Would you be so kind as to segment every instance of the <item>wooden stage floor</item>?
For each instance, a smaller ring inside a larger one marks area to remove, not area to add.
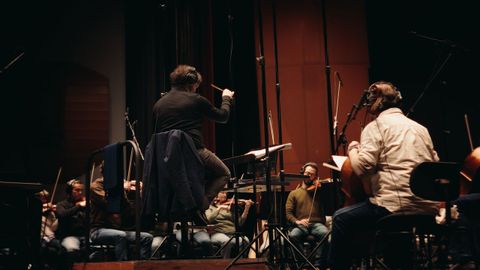
[[[74,264],[73,270],[148,270],[152,269],[165,270],[185,270],[189,269],[200,270],[222,270],[230,264],[232,260],[230,259],[180,259],[176,260],[158,260],[136,261],[112,262],[100,262],[78,263]],[[230,269],[264,270],[269,269],[265,263],[266,259],[260,258],[262,259],[242,259],[237,261]],[[244,264],[246,263],[253,263],[251,264]]]

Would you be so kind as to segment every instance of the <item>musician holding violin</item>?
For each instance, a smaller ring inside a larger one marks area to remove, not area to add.
[[[300,173],[309,177],[304,180],[300,187],[290,192],[287,198],[285,210],[286,210],[286,218],[294,227],[289,233],[289,237],[295,244],[299,250],[303,250],[303,245],[308,235],[312,235],[316,241],[320,241],[329,231],[325,224],[326,224],[326,220],[323,208],[317,191],[321,184],[318,178],[318,165],[313,162],[307,162],[301,169]],[[319,250],[318,259],[315,263],[317,266],[324,267],[326,250],[328,250],[324,244]]]
[[[44,243],[48,243],[55,239],[55,232],[58,227],[58,220],[56,214],[56,205],[52,203],[49,199],[50,194],[47,190],[43,190],[35,194],[42,203],[42,212],[41,235],[41,241]]]
[[[67,182],[65,190],[66,198],[57,204],[57,215],[59,219],[59,227],[56,234],[58,239],[60,239],[62,245],[73,259],[80,259],[79,250],[80,252],[81,244],[85,241],[84,237],[86,228],[85,211],[86,201],[84,193],[84,185],[80,180],[72,179]]]
[[[233,237],[236,231],[234,220],[234,213],[233,209],[235,202],[234,198],[227,199],[227,194],[224,192],[219,192],[214,200],[212,204],[206,212],[207,219],[209,223],[214,225],[213,232],[211,235],[211,239],[212,243],[222,246],[229,241],[231,237]],[[238,223],[240,226],[244,224],[247,219],[251,206],[254,204],[252,200],[237,199],[239,205],[243,207],[243,211],[238,219]],[[222,251],[223,258],[230,258],[232,250],[236,244],[236,239],[231,240],[226,247]],[[244,244],[242,238],[239,238],[240,245]],[[247,241],[246,237],[242,237]]]
[[[362,179],[371,189],[371,194],[367,199],[337,210],[333,216],[330,254],[328,258],[334,269],[348,269],[352,262],[353,257],[360,251],[352,249],[354,236],[363,235],[368,231],[374,230],[377,220],[392,213],[403,211],[410,211],[435,215],[438,211],[438,203],[425,200],[414,195],[411,190],[409,183],[411,172],[418,164],[427,161],[439,161],[438,157],[427,129],[418,123],[406,117],[400,109],[402,97],[400,93],[392,83],[383,81],[372,83],[368,90],[366,106],[367,112],[374,116],[374,120],[367,124],[361,133],[361,142],[352,141],[348,147],[348,156],[354,173]]]

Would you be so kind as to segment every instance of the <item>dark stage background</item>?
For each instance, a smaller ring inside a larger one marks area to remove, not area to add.
[[[62,182],[82,174],[88,154],[99,147],[132,137],[124,123],[123,114],[128,106],[131,120],[137,120],[136,133],[143,150],[153,131],[151,109],[154,102],[168,87],[168,73],[179,63],[195,64],[206,79],[199,92],[217,103],[221,96],[209,87],[210,83],[236,90],[237,99],[230,123],[226,125],[208,124],[205,129],[207,145],[224,159],[263,146],[259,66],[255,58],[259,56],[258,43],[257,1],[186,0],[178,1],[88,1],[78,2],[52,1],[3,1],[0,5],[0,68],[4,67],[24,51],[23,56],[0,75],[0,101],[2,155],[0,165],[0,180],[40,182],[52,187],[59,166],[63,167]],[[434,1],[326,0],[327,26],[332,69],[332,92],[335,88],[334,71],[339,71],[345,84],[339,116],[341,127],[348,111],[369,83],[378,80],[390,80],[402,90],[406,110],[423,94],[410,116],[427,127],[443,160],[462,161],[470,152],[464,122],[464,113],[469,115],[474,147],[479,145],[480,119],[477,101],[478,48],[479,18],[472,3],[468,1]],[[324,162],[330,157],[323,36],[320,0],[290,1],[278,1],[279,65],[282,87],[284,142],[293,142],[294,150],[286,153],[286,171],[297,172],[300,165],[307,161]],[[274,77],[271,12],[271,1],[260,1],[264,15],[265,49],[269,98],[268,107],[274,110],[274,123],[276,118],[276,105],[273,101]],[[424,91],[429,78],[450,51],[451,56],[430,86]],[[356,122],[348,131],[348,140],[358,140],[360,125]],[[415,36],[410,31],[448,41],[448,45]],[[330,172],[322,168],[321,177],[328,177]]]

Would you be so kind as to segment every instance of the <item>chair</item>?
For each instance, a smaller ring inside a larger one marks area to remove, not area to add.
[[[178,130],[172,130],[154,134],[146,149],[144,172],[144,186],[145,194],[143,198],[143,202],[142,217],[149,219],[155,217],[160,221],[165,221],[169,223],[169,235],[173,230],[173,222],[180,221],[182,234],[181,249],[185,258],[193,257],[192,248],[188,240],[188,227],[187,223],[192,220],[198,221],[198,213],[193,211],[202,207],[204,200],[204,169],[203,162],[199,156],[191,138],[185,132]],[[173,241],[168,240],[167,245],[173,244]]]
[[[381,264],[384,269],[395,268],[410,269],[431,267],[433,263],[433,243],[442,233],[442,228],[437,225],[435,220],[435,216],[416,212],[401,212],[389,215],[379,220],[376,225],[375,240],[375,250],[376,262]],[[415,195],[428,200],[439,201],[445,202],[447,213],[447,229],[450,223],[450,202],[458,197],[459,183],[458,179],[459,174],[460,164],[449,162],[423,162],[412,171],[410,179],[410,188]],[[397,252],[403,249],[403,253]]]
[[[424,268],[428,265],[432,265],[432,236],[438,232],[438,228],[433,215],[417,213],[418,212],[402,212],[389,215],[377,221],[375,235],[374,251],[376,262],[381,264],[385,269],[392,268],[409,269]]]

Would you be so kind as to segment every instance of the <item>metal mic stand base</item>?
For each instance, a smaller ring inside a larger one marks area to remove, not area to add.
[[[302,266],[307,263],[312,269],[317,269],[312,263],[295,245],[282,231],[282,230],[278,224],[267,224],[265,229],[262,230],[248,245],[243,248],[237,256],[230,263],[225,269],[230,269],[233,265],[252,264],[264,263],[268,265],[270,269],[285,269],[286,260],[285,258],[262,261],[242,263],[236,263],[243,255],[246,251],[250,249],[253,244],[266,232],[270,234],[276,233],[279,237],[274,240],[280,242],[279,248],[282,243],[282,238],[284,241],[283,243],[289,245],[290,249],[300,256],[301,260],[294,260],[294,263],[303,262]],[[277,253],[280,250],[275,250],[275,244],[269,243],[268,250],[269,248],[269,252]]]

